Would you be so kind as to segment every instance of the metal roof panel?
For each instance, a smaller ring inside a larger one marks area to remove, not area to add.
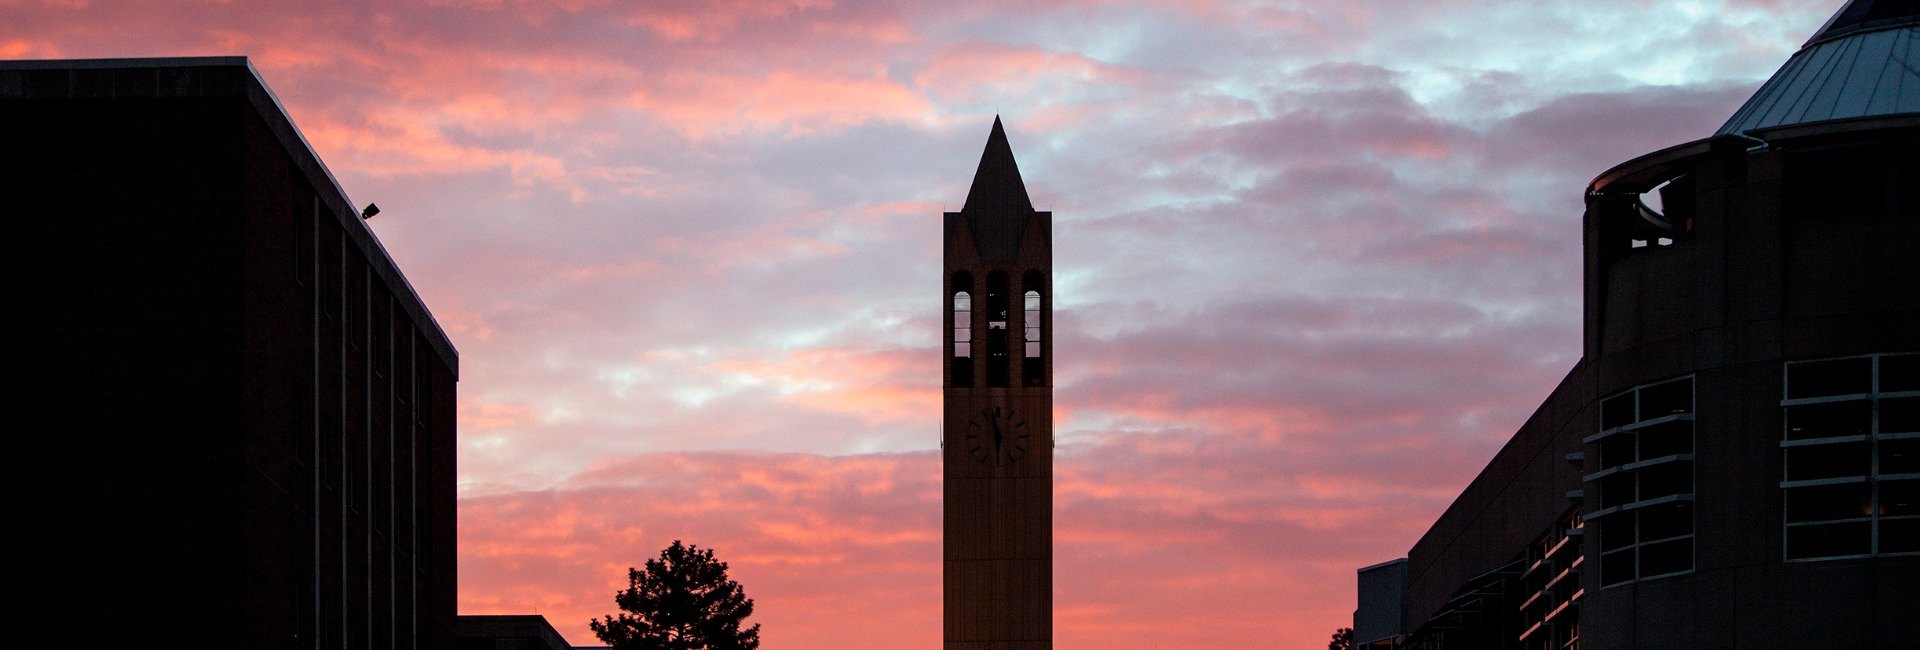
[[[1920,22],[1909,21],[1873,29],[1859,29],[1828,40],[1818,40],[1795,53],[1715,134],[1726,135],[1782,126],[1830,120],[1893,115],[1920,111],[1920,29]]]

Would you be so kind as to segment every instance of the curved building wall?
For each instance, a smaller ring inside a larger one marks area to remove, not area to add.
[[[1585,357],[1408,554],[1405,614],[1408,647],[1907,647],[1920,640],[1920,475],[1920,424],[1920,394],[1920,116],[1907,115],[1787,127],[1684,144],[1624,163],[1587,189]],[[1831,380],[1829,368],[1845,368],[1862,388],[1795,390]],[[1862,430],[1792,434],[1842,420]]]
[[[1588,220],[1588,356],[1601,413],[1583,443],[1587,570],[1583,574],[1582,640],[1592,647],[1876,647],[1920,644],[1920,557],[1893,538],[1886,551],[1848,552],[1844,558],[1787,560],[1787,477],[1785,465],[1787,362],[1920,351],[1920,217],[1915,208],[1920,176],[1920,119],[1908,117],[1776,129],[1753,140],[1723,137],[1675,159],[1630,163],[1590,193]],[[1644,506],[1650,465],[1638,468],[1640,498],[1606,499],[1620,475],[1658,459],[1608,462],[1609,431],[1640,433],[1639,446],[1649,445],[1655,429],[1604,421],[1613,399],[1651,384],[1691,377],[1692,387],[1690,460],[1691,485],[1666,504]],[[1649,564],[1646,550],[1634,555],[1631,541],[1607,541],[1609,535],[1647,525],[1647,514],[1660,505],[1691,511],[1692,557],[1683,571],[1663,556],[1649,578],[1609,568]],[[1869,435],[1845,448],[1798,450],[1823,452],[1827,463],[1852,464],[1856,451],[1866,484],[1889,486],[1882,504],[1869,497],[1861,516],[1902,526],[1898,513],[1915,512],[1899,474],[1874,475],[1872,467],[1911,443]],[[1673,230],[1647,229],[1626,199],[1662,183],[1685,187],[1664,197]],[[1795,498],[1825,497],[1805,490]]]
[[[1388,645],[1415,648],[1920,647],[1920,412],[1920,111],[1920,73],[1900,62],[1920,37],[1920,4],[1907,0],[1849,0],[1713,137],[1646,154],[1599,175],[1585,194],[1584,356],[1541,406],[1408,553],[1403,634]]]

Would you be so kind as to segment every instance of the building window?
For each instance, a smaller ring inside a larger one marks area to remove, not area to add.
[[[1029,290],[1024,294],[1024,311],[1023,315],[1025,334],[1025,358],[1036,359],[1041,356],[1041,346],[1040,335],[1041,331],[1040,316],[1041,295],[1036,291]]]
[[[1010,373],[1008,319],[1008,278],[1005,272],[996,270],[989,273],[986,284],[987,330],[987,387],[1008,387]]]
[[[1920,354],[1906,353],[1786,363],[1783,435],[1784,557],[1789,560],[1801,560],[1920,553]]]
[[[1584,534],[1584,521],[1575,507],[1565,514],[1552,527],[1529,546],[1526,557],[1527,565],[1520,575],[1520,647],[1548,649],[1577,648],[1579,637],[1579,602],[1584,595],[1579,574],[1586,561],[1581,554],[1581,539]]]
[[[1038,386],[1044,384],[1045,378],[1042,335],[1043,319],[1043,296],[1040,290],[1043,285],[1044,279],[1038,271],[1028,271],[1023,278],[1023,318],[1024,330],[1023,381],[1026,386]]]
[[[952,281],[952,356],[950,360],[952,385],[956,387],[968,387],[972,385],[973,364],[972,353],[973,338],[972,315],[972,280],[970,275],[964,272],[955,274]]]
[[[1599,571],[1603,586],[1692,571],[1694,563],[1694,384],[1692,376],[1633,388],[1602,400],[1600,431],[1584,441],[1597,448],[1600,470],[1584,477],[1589,493],[1597,493],[1600,506],[1585,519],[1597,532],[1601,549]]]
[[[1631,223],[1631,248],[1665,247],[1690,237],[1694,231],[1695,183],[1691,175],[1681,175],[1661,184],[1655,189],[1641,194],[1634,206],[1634,217]],[[1661,206],[1657,211],[1648,205],[1649,198],[1654,200]]]

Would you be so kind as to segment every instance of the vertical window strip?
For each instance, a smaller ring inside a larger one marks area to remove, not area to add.
[[[987,387],[1005,387],[1009,385],[1011,370],[1009,355],[1008,309],[1009,291],[1007,274],[1003,271],[995,270],[988,274],[986,283],[987,335]]]
[[[953,356],[957,358],[968,358],[972,357],[971,350],[972,333],[971,322],[971,297],[967,291],[959,291],[954,294],[953,301],[953,340],[954,344]]]
[[[1587,441],[1597,443],[1600,471],[1584,478],[1598,494],[1601,503],[1591,520],[1601,537],[1601,583],[1606,586],[1691,571],[1694,566],[1694,377],[1687,377],[1639,386],[1602,400],[1600,432]]]
[[[1043,360],[1044,344],[1042,335],[1043,319],[1042,295],[1038,290],[1029,289],[1023,295],[1024,355],[1022,370],[1023,383],[1028,386],[1040,386],[1046,383],[1046,368]],[[1039,280],[1034,272],[1028,272],[1026,280],[1027,286],[1038,286]]]
[[[1024,309],[1023,318],[1025,334],[1025,358],[1037,358],[1041,356],[1041,295],[1038,291],[1030,290],[1024,294]]]
[[[950,304],[952,316],[952,351],[949,359],[950,385],[954,387],[970,387],[973,383],[973,359],[975,348],[973,321],[973,280],[970,274],[965,271],[954,273],[950,280]]]

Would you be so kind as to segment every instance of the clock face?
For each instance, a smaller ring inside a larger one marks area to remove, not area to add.
[[[992,466],[1006,466],[1018,460],[1026,454],[1031,443],[1026,421],[1007,407],[995,407],[983,408],[969,424],[964,440],[969,456],[982,463]]]

